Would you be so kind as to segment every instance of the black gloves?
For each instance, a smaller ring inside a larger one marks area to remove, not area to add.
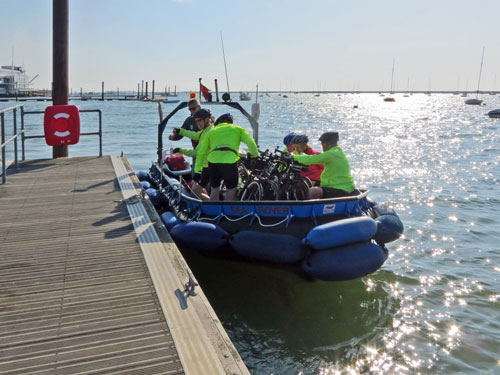
[[[179,134],[180,132],[180,128],[173,128],[172,132],[174,133],[172,134]]]
[[[172,153],[176,154],[180,152],[180,148],[173,148],[172,151]]]
[[[200,183],[201,179],[201,174],[197,173],[195,173],[193,177],[193,181],[197,182],[195,183]]]

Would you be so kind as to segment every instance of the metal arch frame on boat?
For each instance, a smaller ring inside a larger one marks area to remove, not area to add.
[[[162,120],[158,126],[158,148],[157,152],[158,158],[158,165],[163,169],[163,133],[166,127],[169,120],[180,110],[188,106],[188,102],[182,102],[173,110]],[[256,143],[258,143],[259,124],[256,119],[251,116],[238,102],[232,102],[229,101],[225,102],[203,102],[202,105],[226,105],[241,112],[247,119],[252,127],[253,133],[253,137]]]

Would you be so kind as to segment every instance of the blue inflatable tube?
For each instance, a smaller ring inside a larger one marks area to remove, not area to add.
[[[323,250],[352,243],[368,240],[372,238],[377,232],[377,222],[370,217],[365,216],[339,220],[318,226],[312,229],[307,235],[303,242],[315,250]]]
[[[198,251],[213,251],[227,244],[229,235],[226,231],[219,226],[214,224],[202,222],[187,222],[175,225],[170,232],[171,235],[177,244],[186,248]]]
[[[370,242],[365,242],[331,249],[315,253],[310,256],[302,262],[302,270],[309,276],[315,279],[326,281],[341,281],[354,279],[365,276],[374,272],[382,266],[388,255],[386,250],[377,244]]]
[[[151,202],[155,207],[159,207],[161,202],[161,196],[158,191],[153,188],[150,188],[146,190],[146,194],[148,195]]]
[[[141,181],[140,183],[143,189],[146,190],[150,188],[151,188],[151,186],[150,182],[146,181]]]
[[[289,264],[298,262],[304,258],[305,252],[300,239],[291,235],[259,232],[253,231],[242,231],[232,236],[229,242],[230,245],[236,253],[246,257],[281,264]]]
[[[138,171],[136,174],[140,182],[141,181],[149,181],[149,176],[147,172],[143,171]]]
[[[401,237],[404,231],[404,227],[401,221],[397,215],[388,214],[380,216],[375,219],[378,225],[377,232],[374,237],[375,241],[380,244],[388,243],[396,240]]]
[[[176,225],[183,222],[178,218],[176,217],[174,213],[168,211],[168,212],[163,213],[160,217],[162,221],[169,232],[175,225]]]

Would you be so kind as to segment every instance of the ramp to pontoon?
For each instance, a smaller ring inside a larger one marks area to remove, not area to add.
[[[156,223],[158,218],[149,201],[137,196],[137,183],[125,158],[113,157],[64,158],[21,162],[18,169],[8,169],[8,183],[0,186],[0,374],[241,374],[249,374],[200,288],[196,288],[197,296],[187,298],[187,308],[180,303],[178,296],[188,279],[185,262],[163,227]]]

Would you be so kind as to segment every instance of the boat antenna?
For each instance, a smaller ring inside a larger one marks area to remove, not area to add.
[[[229,85],[227,70],[227,68],[225,56],[224,46],[223,42],[222,31],[220,31],[221,42],[222,48],[223,57],[224,61],[225,73],[226,77],[227,89],[228,93],[230,92]]]
[[[480,67],[479,77],[478,81],[478,85],[476,95],[476,100],[478,97],[480,84],[482,69],[484,56],[485,48],[483,45],[482,57]]]

